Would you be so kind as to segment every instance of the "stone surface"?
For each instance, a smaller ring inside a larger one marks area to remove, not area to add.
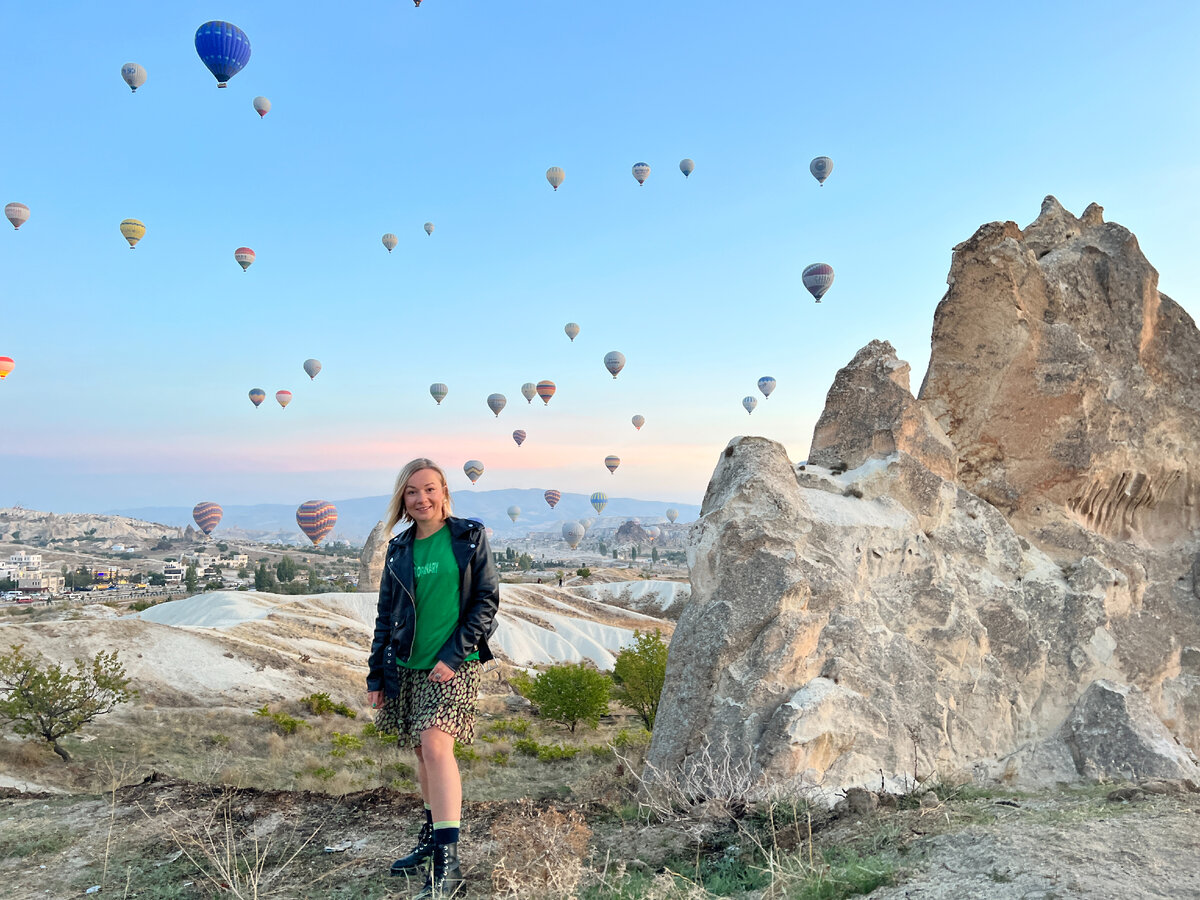
[[[986,225],[955,250],[947,296],[937,308],[930,368],[918,400],[908,392],[908,369],[886,342],[872,341],[838,374],[816,429],[808,465],[794,467],[781,446],[760,437],[734,438],[717,464],[691,537],[692,596],[670,646],[667,677],[647,761],[657,773],[692,764],[715,748],[754,770],[762,781],[903,790],[932,774],[1043,786],[1121,774],[1194,778],[1188,753],[1200,747],[1200,596],[1196,507],[1190,468],[1200,442],[1200,334],[1183,311],[1155,290],[1156,276],[1127,230],[1104,222],[1096,205],[1077,220],[1049,197],[1037,221],[1023,231],[1011,222]],[[1087,718],[1102,696],[1119,715]]]
[[[358,592],[378,592],[386,557],[387,545],[391,537],[382,519],[371,531],[364,545],[360,560],[358,579]]]

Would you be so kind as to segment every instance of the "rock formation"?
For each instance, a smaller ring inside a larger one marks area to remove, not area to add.
[[[386,551],[390,536],[384,521],[380,520],[372,530],[365,543],[361,554],[357,585],[359,592],[378,592],[386,557]]]
[[[1048,197],[1037,220],[1023,231],[1011,222],[986,225],[954,251],[949,290],[935,313],[931,364],[918,400],[908,390],[908,369],[886,342],[873,341],[836,375],[805,466],[794,467],[781,446],[759,437],[734,438],[717,465],[692,536],[692,596],[671,643],[666,682],[648,760],[660,773],[711,754],[714,745],[750,764],[763,780],[798,779],[828,787],[906,785],[931,774],[1001,778],[1026,785],[1129,775],[1200,778],[1200,624],[1195,575],[1199,538],[1191,463],[1200,447],[1200,393],[1192,360],[1200,358],[1200,335],[1186,313],[1156,290],[1156,276],[1127,230],[1104,222],[1094,205],[1078,220]]]

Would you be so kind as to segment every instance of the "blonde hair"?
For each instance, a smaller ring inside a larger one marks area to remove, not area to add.
[[[412,522],[405,505],[404,491],[412,477],[419,471],[427,469],[435,471],[439,477],[444,491],[443,516],[448,518],[452,513],[452,501],[445,474],[441,467],[428,458],[417,458],[406,464],[400,471],[396,480],[393,495],[389,503],[385,519],[388,534],[399,523]]]

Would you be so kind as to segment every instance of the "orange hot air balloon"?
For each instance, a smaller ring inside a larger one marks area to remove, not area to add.
[[[544,499],[552,510],[561,499],[561,492],[557,490],[551,489],[544,492]]]
[[[206,536],[210,535],[219,523],[223,515],[223,509],[219,504],[209,501],[197,503],[193,510],[193,518],[197,525]]]
[[[12,358],[5,356],[0,356],[0,379],[6,378],[13,370],[15,366],[15,362]]]
[[[297,508],[296,519],[299,526],[315,546],[331,532],[336,523],[338,514],[335,506],[327,501],[319,500],[311,500],[303,503]]]
[[[276,392],[276,399],[280,406],[284,408],[292,401],[292,393],[287,390],[281,390]]]
[[[546,406],[556,392],[556,386],[554,382],[549,380],[542,380],[536,384],[536,393],[543,401]]]

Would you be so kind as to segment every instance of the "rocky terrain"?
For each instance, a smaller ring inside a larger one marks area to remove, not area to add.
[[[1106,222],[1094,204],[1078,220],[1050,197],[1031,226],[992,222],[955,249],[947,290],[934,319],[930,368],[918,397],[909,390],[909,368],[885,341],[869,343],[834,379],[806,465],[794,465],[779,445],[758,437],[733,438],[714,473],[693,537],[692,601],[680,620],[649,760],[664,771],[683,765],[706,744],[729,744],[772,781],[794,780],[835,790],[853,785],[899,784],[930,776],[1035,786],[1115,778],[1200,776],[1200,615],[1197,611],[1196,479],[1190,470],[1200,444],[1199,334],[1188,314],[1156,288],[1157,276],[1128,230]]]

